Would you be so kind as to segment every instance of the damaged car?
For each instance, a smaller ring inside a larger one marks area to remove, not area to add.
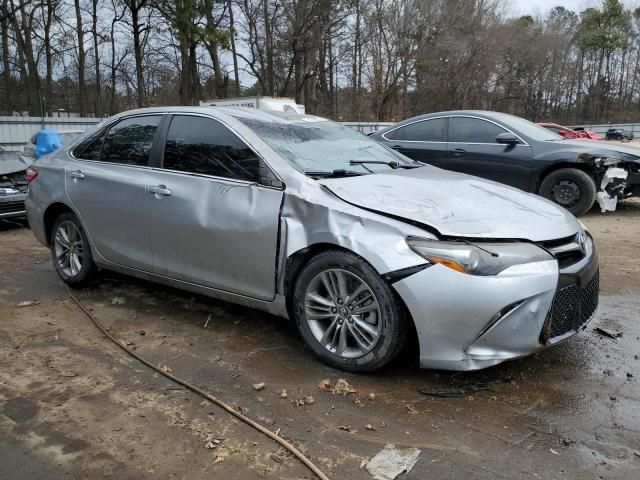
[[[572,214],[549,201],[508,186],[416,162],[344,126],[314,116],[256,111],[230,107],[157,107],[126,112],[106,120],[68,146],[38,160],[31,168],[27,212],[35,237],[49,247],[57,274],[71,287],[86,284],[99,269],[113,270],[293,319],[308,348],[329,365],[354,372],[374,371],[391,362],[412,338],[417,340],[421,367],[456,370],[475,370],[534,353],[568,339],[584,328],[597,312],[599,285],[598,255],[592,237]]]
[[[597,200],[603,211],[615,209],[617,201],[640,194],[640,149],[626,146],[588,140],[568,139],[522,118],[498,112],[482,111],[453,111],[423,115],[406,120],[370,135],[376,140],[415,160],[449,170],[470,174],[516,187],[527,192],[536,193],[562,206],[578,217],[590,210]]]
[[[17,151],[13,151],[5,150],[0,147],[0,219],[8,219],[21,218],[26,216],[25,201],[28,185],[28,175],[27,170],[32,162]]]

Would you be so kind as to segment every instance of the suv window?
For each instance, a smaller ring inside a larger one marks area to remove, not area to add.
[[[451,117],[450,122],[449,142],[458,143],[476,143],[495,144],[497,135],[503,133],[507,132],[505,129],[493,123],[481,119],[466,117]]]
[[[394,133],[393,139],[401,141],[421,141],[442,142],[446,142],[446,128],[447,118],[438,118],[436,119],[419,121],[397,129]]]
[[[261,177],[271,177],[267,168],[261,165],[261,160],[241,139],[225,126],[219,122],[212,119],[202,117],[177,115],[173,117],[167,136],[164,158],[164,168],[178,171],[201,174],[248,181],[259,181]]]
[[[143,166],[147,166],[149,154],[153,141],[156,132],[161,120],[161,116],[157,115],[151,116],[141,116],[128,118],[124,119],[110,128],[104,140],[100,160],[106,162]]]

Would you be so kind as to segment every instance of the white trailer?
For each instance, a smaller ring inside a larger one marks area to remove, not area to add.
[[[227,106],[253,108],[263,110],[282,112],[305,114],[305,106],[300,104],[296,104],[294,98],[278,97],[266,97],[256,96],[254,97],[240,97],[220,99],[200,101],[200,106]]]

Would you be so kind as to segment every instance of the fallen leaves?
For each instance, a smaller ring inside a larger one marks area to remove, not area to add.
[[[244,407],[240,405],[233,405],[232,408],[236,411],[241,414],[245,414],[247,412],[247,408]]]
[[[338,429],[344,431],[351,433],[355,433],[356,431],[352,429],[353,428],[349,425],[340,425],[339,424]]]
[[[411,404],[407,404],[406,406],[405,404],[405,408],[409,414],[417,414],[419,413],[417,409]]]
[[[331,391],[331,384],[329,379],[322,379],[318,385],[318,388],[322,391]]]
[[[357,394],[357,390],[356,390],[344,379],[338,379],[332,391],[333,394],[346,396],[352,394]]]
[[[311,396],[306,396],[302,398],[295,401],[296,406],[303,406],[312,405],[315,403],[315,399]]]
[[[332,392],[335,395],[341,395],[346,396],[351,394],[355,395],[358,392],[344,379],[338,379],[336,382],[334,387],[332,388],[330,379],[324,379],[318,384],[318,388],[322,391]]]
[[[222,443],[223,439],[217,438],[214,435],[210,434],[205,438],[205,448],[210,449],[214,449],[216,448]]]
[[[23,301],[18,304],[18,307],[23,308],[21,307],[26,307],[35,306],[40,304],[40,302],[35,300],[26,300],[28,301]]]

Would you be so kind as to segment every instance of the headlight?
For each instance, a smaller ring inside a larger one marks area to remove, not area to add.
[[[462,273],[485,276],[497,274],[511,266],[541,261],[554,260],[549,253],[533,244],[516,242],[510,243],[480,243],[474,244],[461,241],[440,241],[414,237],[408,237],[406,241],[411,249],[431,263],[437,263]]]

